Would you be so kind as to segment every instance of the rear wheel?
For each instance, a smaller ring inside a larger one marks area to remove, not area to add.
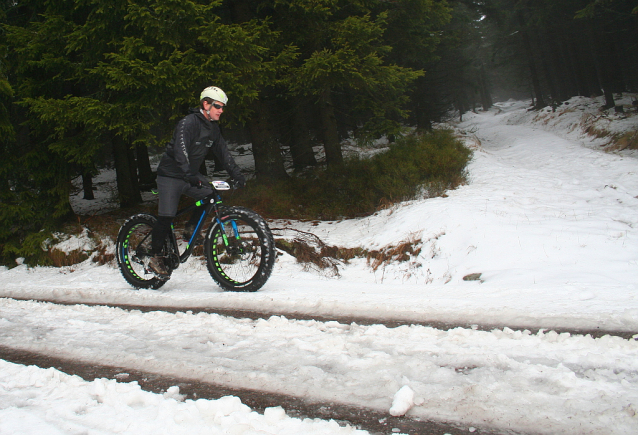
[[[259,290],[266,282],[270,276],[274,267],[276,254],[273,236],[265,220],[255,212],[241,207],[231,207],[226,210],[220,222],[213,222],[207,234],[204,247],[208,270],[212,277],[224,290],[252,292]]]
[[[151,245],[151,232],[157,220],[154,216],[145,214],[140,214],[131,217],[124,223],[119,232],[116,247],[116,257],[118,266],[123,276],[127,282],[137,289],[142,288],[157,289],[164,285],[167,279],[160,279],[152,273],[148,267],[148,261],[152,252]]]

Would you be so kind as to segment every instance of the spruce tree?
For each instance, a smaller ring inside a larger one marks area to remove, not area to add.
[[[295,28],[283,33],[292,36],[301,54],[295,66],[290,71],[287,82],[290,94],[308,98],[316,105],[319,115],[321,136],[325,150],[326,162],[330,167],[342,164],[343,156],[340,145],[339,118],[355,115],[363,121],[361,131],[365,138],[398,132],[400,119],[404,117],[402,106],[406,101],[406,92],[409,86],[422,72],[388,63],[385,59],[392,48],[382,39],[387,22],[387,13],[381,12],[374,16],[366,2],[351,2],[328,0],[311,3],[291,0],[275,2],[276,10],[284,19],[274,20]]]

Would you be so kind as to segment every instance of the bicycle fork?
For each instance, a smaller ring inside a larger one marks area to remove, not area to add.
[[[223,221],[217,216],[216,220],[219,225],[221,230],[222,238],[226,251],[231,254],[242,254],[241,238],[236,221],[232,218],[230,221],[233,233],[233,238],[236,243],[231,245],[231,242],[228,237],[226,233],[226,227]]]

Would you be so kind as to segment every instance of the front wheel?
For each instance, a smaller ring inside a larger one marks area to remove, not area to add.
[[[116,245],[116,257],[118,266],[123,276],[127,282],[137,289],[144,288],[157,289],[166,283],[166,279],[159,279],[149,270],[148,265],[149,256],[151,252],[151,232],[157,220],[154,216],[146,214],[138,214],[128,219],[122,226],[119,232]]]
[[[212,277],[223,290],[253,292],[259,290],[266,282],[270,276],[274,267],[276,253],[273,236],[265,220],[255,212],[242,207],[230,207],[224,211],[220,220],[214,220],[206,236],[204,247],[208,270]]]

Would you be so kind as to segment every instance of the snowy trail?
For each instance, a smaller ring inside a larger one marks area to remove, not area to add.
[[[62,306],[4,299],[0,301],[2,315],[0,344],[88,362],[92,361],[195,379],[236,388],[250,388],[302,397],[312,400],[342,403],[382,410],[391,408],[393,395],[405,384],[416,392],[412,417],[475,424],[479,421],[501,429],[514,427],[523,432],[536,432],[536,416],[542,415],[549,420],[546,433],[579,431],[580,422],[594,411],[602,417],[591,425],[591,433],[605,431],[605,417],[615,416],[616,433],[629,433],[633,424],[631,403],[638,403],[638,391],[619,388],[624,383],[635,383],[638,370],[638,342],[614,337],[594,338],[549,332],[535,335],[509,330],[486,332],[460,328],[448,331],[416,326],[393,328],[289,320],[279,317],[254,321],[207,314],[125,312],[119,309],[100,307]],[[571,411],[568,419],[563,414],[567,403]],[[529,408],[534,409],[535,417],[530,421]]]
[[[128,386],[135,386],[136,382],[144,392],[153,392],[149,396],[161,396],[169,400],[177,400],[186,404],[193,402],[226,402],[229,395],[234,401],[238,398],[251,415],[262,415],[267,418],[269,410],[284,422],[281,426],[289,426],[289,421],[296,421],[298,427],[293,430],[279,429],[265,432],[269,434],[322,434],[331,435],[339,433],[347,434],[356,433],[377,435],[395,433],[426,435],[464,435],[472,428],[458,424],[416,419],[404,416],[388,417],[387,411],[379,412],[370,409],[328,402],[309,402],[305,399],[290,396],[224,387],[182,377],[178,378],[149,372],[126,369],[94,363],[89,364],[68,359],[52,357],[30,352],[7,348],[0,346],[0,357],[12,363],[0,363],[4,371],[21,372],[19,364],[28,365],[36,365],[46,370],[31,367],[31,373],[61,372],[90,381],[87,385],[106,382],[108,386],[121,387],[123,381]],[[174,426],[169,430],[164,426],[163,431],[172,435],[183,433],[190,435],[197,432],[186,428],[180,424],[178,430]],[[501,431],[474,428],[474,435],[504,435]],[[27,383],[21,391],[23,396],[28,396],[35,388]],[[228,429],[228,424],[224,434],[242,432],[236,428]],[[204,433],[208,434],[213,433],[209,425]],[[507,431],[508,435],[522,435],[513,431]],[[144,422],[138,421],[138,426],[146,426]],[[323,430],[317,431],[316,426],[323,426]]]
[[[219,292],[199,259],[189,259],[160,291],[132,291],[112,266],[96,266],[90,261],[65,269],[18,267],[0,270],[0,297],[47,299],[65,302],[211,308],[409,321],[510,326],[487,331],[465,327],[444,331],[424,326],[388,327],[288,319],[281,316],[252,320],[201,313],[138,312],[98,306],[73,306],[0,299],[0,345],[69,358],[193,378],[237,387],[258,388],[319,401],[331,401],[374,408],[389,414],[395,395],[407,385],[415,396],[408,404],[408,417],[444,420],[480,427],[538,434],[635,434],[638,430],[638,340],[606,336],[596,338],[552,332],[552,327],[638,333],[638,166],[636,158],[601,152],[561,122],[580,115],[576,99],[568,111],[557,113],[555,122],[540,124],[518,104],[504,104],[489,113],[469,115],[459,127],[474,146],[468,184],[448,193],[448,197],[412,201],[363,219],[318,223],[290,223],[292,229],[312,232],[331,245],[379,249],[411,238],[419,243],[420,253],[404,263],[389,264],[373,273],[362,258],[341,267],[341,278],[331,278],[305,269],[286,254],[279,257],[274,274],[262,291],[252,294]],[[10,391],[3,396],[9,408],[0,407],[0,418],[15,409],[26,413],[23,398],[14,399]],[[22,382],[36,387],[40,378],[31,370]],[[0,395],[6,388],[12,380],[0,376]],[[481,273],[479,281],[463,281],[464,275]],[[10,376],[18,378],[20,371],[12,367]],[[546,329],[533,334],[525,329]]]

